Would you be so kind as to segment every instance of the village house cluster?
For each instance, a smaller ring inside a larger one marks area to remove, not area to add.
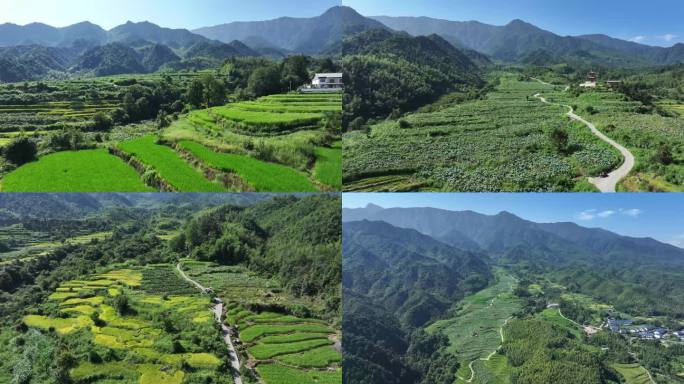
[[[666,328],[648,324],[636,324],[631,320],[608,319],[606,323],[607,328],[612,332],[630,336],[645,340],[662,340],[668,337],[677,338],[684,342],[684,329],[679,331],[673,332]]]

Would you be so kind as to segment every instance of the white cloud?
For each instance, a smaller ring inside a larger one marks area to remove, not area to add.
[[[620,213],[627,216],[633,217],[637,217],[643,213],[643,211],[639,209],[635,208],[631,209],[620,209]]]
[[[669,33],[664,35],[657,37],[667,42],[671,42],[672,41],[679,36],[672,34]]]
[[[607,218],[611,216],[616,213],[615,211],[611,210],[606,210],[598,213],[597,216],[601,218]]]
[[[639,43],[645,40],[646,38],[646,36],[644,36],[638,35],[640,36],[636,36],[629,40],[630,41]]]
[[[617,211],[608,209],[604,210],[591,209],[580,212],[577,216],[579,220],[587,221],[592,220],[597,218],[602,219],[606,219],[611,217],[619,213],[619,214],[635,218],[639,216],[643,211],[639,209],[635,208],[631,209],[622,209],[622,208]]]
[[[581,220],[593,220],[596,216],[596,210],[594,209],[590,209],[592,210],[587,210],[583,211],[578,215],[578,219]]]

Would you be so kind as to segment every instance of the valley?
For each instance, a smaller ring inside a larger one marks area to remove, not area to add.
[[[343,208],[345,316],[342,328],[350,341],[344,363],[345,382],[362,383],[364,375],[374,374],[372,382],[387,382],[380,372],[402,366],[403,375],[389,379],[398,383],[523,383],[544,382],[567,383],[680,383],[684,348],[682,304],[668,289],[680,290],[674,282],[682,277],[684,254],[681,249],[643,239],[625,237],[600,229],[585,228],[569,223],[534,223],[505,212],[495,215],[484,215],[471,211],[458,212],[434,208],[384,208],[371,204],[364,208]],[[669,271],[667,277],[655,272],[664,266]],[[387,345],[388,349],[371,348],[372,343]],[[370,324],[371,330],[361,329],[362,324]],[[610,259],[610,267],[603,263],[606,258]],[[372,361],[369,356],[384,356]]]
[[[226,194],[187,194],[181,197],[170,194],[34,194],[0,199],[3,212],[12,213],[14,222],[3,234],[3,242],[12,245],[14,254],[7,254],[0,268],[0,381],[29,383],[68,382],[115,383],[179,383],[195,382],[287,384],[341,383],[341,370],[339,288],[339,238],[339,224],[326,215],[339,215],[339,197],[319,195],[306,197]],[[285,264],[297,267],[296,277],[281,269]],[[282,249],[296,243],[297,251],[285,254]],[[70,228],[78,233],[100,230],[91,234],[75,236]],[[39,247],[35,241],[56,243]],[[33,214],[44,215],[45,219],[35,221]],[[329,220],[329,225],[320,225],[321,220]]]

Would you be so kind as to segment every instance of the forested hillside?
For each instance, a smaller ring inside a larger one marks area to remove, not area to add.
[[[375,29],[348,37],[343,41],[345,84],[344,117],[349,129],[360,129],[369,118],[381,118],[391,114],[395,117],[432,101],[445,93],[455,91],[463,92],[474,91],[484,84],[480,77],[478,67],[463,53],[437,35],[413,37],[380,29]]]
[[[679,362],[684,349],[673,331],[684,327],[684,308],[678,283],[684,276],[684,250],[654,240],[625,237],[599,228],[589,229],[570,223],[534,223],[505,212],[490,216],[469,211],[457,212],[433,208],[383,208],[371,204],[367,208],[343,209],[343,265],[345,353],[345,377],[349,382],[448,383],[486,382],[491,383],[615,383],[635,375],[652,375],[660,383],[678,383]],[[630,330],[644,328],[670,331],[665,341]],[[618,318],[630,325],[619,332],[608,326],[607,320]]]
[[[428,323],[442,317],[455,301],[486,286],[493,277],[482,256],[453,248],[412,230],[400,229],[383,222],[362,221],[345,224],[343,229],[344,243],[343,285],[345,290],[343,328],[345,332],[345,383],[380,383],[384,382],[407,383],[450,383],[458,366],[442,350],[447,344],[441,337],[424,335],[420,329]]]

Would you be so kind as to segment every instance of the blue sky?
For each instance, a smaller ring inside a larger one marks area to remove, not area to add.
[[[128,21],[149,21],[166,27],[191,29],[236,21],[266,20],[283,16],[302,17],[310,17],[320,15],[332,6],[341,5],[341,0],[172,0],[36,0],[0,0],[0,23],[10,22],[22,25],[33,22],[39,22],[60,27],[87,20],[108,29]]]
[[[507,211],[525,219],[537,222],[573,222],[586,227],[600,227],[624,235],[639,237],[651,237],[684,248],[684,194],[637,194],[633,193],[617,194],[571,193],[501,193],[497,194],[479,193],[344,193],[343,198],[343,206],[347,208],[359,208],[371,203],[387,208],[394,207],[432,207],[451,210],[470,210],[485,214],[496,214],[502,211]]]
[[[352,0],[343,0],[344,5],[350,6],[366,16],[388,15],[393,16],[426,16],[459,21],[474,20],[497,25],[503,25],[514,19],[522,19],[543,28],[562,35],[574,35],[594,33],[602,33],[628,40],[632,39],[646,44],[670,46],[677,42],[684,42],[684,0],[653,0],[647,1],[625,0],[572,0],[568,1],[552,0]]]

